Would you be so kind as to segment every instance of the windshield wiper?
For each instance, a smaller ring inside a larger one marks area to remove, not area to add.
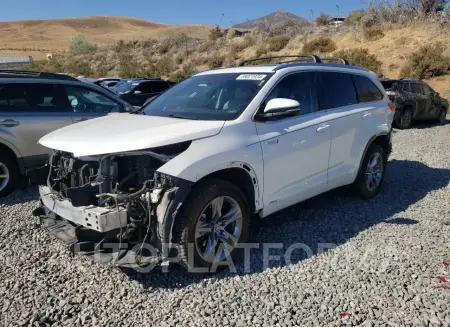
[[[198,118],[196,117],[191,117],[181,116],[173,114],[169,114],[168,117],[175,118],[183,119],[194,120],[198,120]]]

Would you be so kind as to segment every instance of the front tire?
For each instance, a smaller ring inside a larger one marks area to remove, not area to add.
[[[240,259],[241,252],[237,245],[247,242],[250,219],[250,210],[246,199],[240,189],[233,184],[220,180],[208,180],[196,186],[181,210],[179,217],[175,223],[173,234],[173,243],[176,244],[181,265],[190,272],[210,273],[215,272],[217,268],[222,268],[226,262],[234,263]]]
[[[15,158],[10,155],[6,153],[0,153],[0,198],[9,195],[14,189],[17,184],[19,176],[19,172]]]
[[[363,160],[356,179],[352,186],[357,195],[364,199],[370,199],[376,196],[380,192],[385,176],[387,157],[386,151],[380,146],[376,144],[372,144],[367,151]]]

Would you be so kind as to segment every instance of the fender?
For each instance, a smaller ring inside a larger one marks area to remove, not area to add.
[[[25,169],[21,153],[20,152],[13,144],[6,140],[2,138],[0,138],[0,145],[4,145],[5,146],[13,152],[16,158],[20,173],[23,174],[25,173]]]

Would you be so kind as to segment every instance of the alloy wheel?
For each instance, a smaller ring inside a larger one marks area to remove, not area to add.
[[[6,165],[1,162],[0,163],[0,191],[4,190],[8,184],[10,179],[10,173]]]
[[[229,256],[236,246],[241,235],[243,223],[242,211],[236,200],[228,196],[220,196],[209,202],[203,210],[198,219],[195,229],[195,245],[198,253],[204,261],[211,263],[217,260],[222,262]]]
[[[380,153],[376,152],[371,156],[371,157],[368,163],[366,171],[366,185],[367,189],[371,192],[375,191],[379,186],[380,185],[383,174],[384,165],[382,157]]]

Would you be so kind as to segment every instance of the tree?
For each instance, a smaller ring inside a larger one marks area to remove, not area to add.
[[[331,17],[328,15],[324,13],[322,13],[317,17],[316,22],[316,24],[319,26],[325,26],[329,24],[331,20]]]
[[[69,47],[71,52],[76,55],[81,54],[92,52],[97,50],[97,45],[90,43],[89,42],[85,36],[85,35],[81,34],[77,34],[71,41]]]

